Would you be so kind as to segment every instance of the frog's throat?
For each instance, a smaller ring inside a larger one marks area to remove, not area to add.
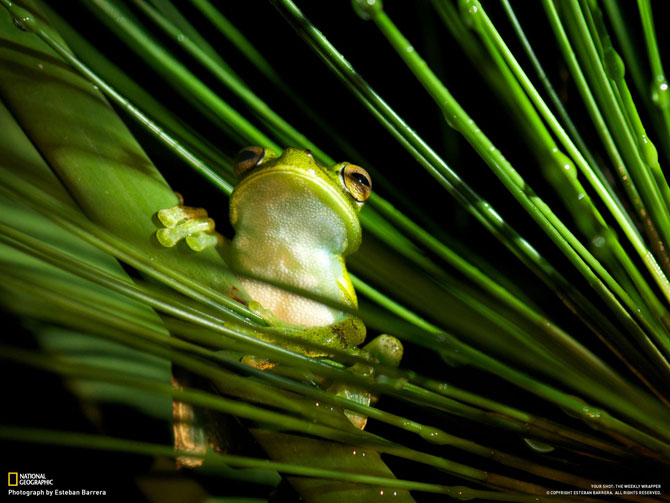
[[[243,179],[238,184],[231,195],[230,208],[236,207],[235,200],[238,195],[242,193],[246,185],[252,181],[256,181],[264,177],[276,175],[288,175],[301,178],[309,182],[313,186],[315,191],[321,191],[327,194],[330,200],[334,202],[334,206],[340,215],[342,220],[345,224],[347,231],[347,246],[342,255],[346,256],[356,251],[360,245],[362,236],[361,226],[358,217],[358,210],[351,201],[347,200],[346,195],[330,183],[330,178],[327,183],[319,183],[315,181],[314,175],[305,174],[303,169],[293,169],[289,168],[280,168],[263,171],[253,172]],[[237,216],[231,213],[231,222],[235,227]],[[326,181],[326,175],[323,175],[323,180]]]

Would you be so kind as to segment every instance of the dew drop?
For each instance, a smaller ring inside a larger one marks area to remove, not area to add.
[[[583,406],[582,411],[586,419],[597,421],[596,420],[600,419],[601,414],[599,410],[591,407]]]
[[[15,26],[16,27],[21,30],[24,31],[26,31],[22,24],[20,20],[16,18],[13,18],[13,22]]]
[[[378,12],[382,10],[382,4],[381,0],[352,0],[352,6],[354,11],[360,18],[364,20],[368,20],[371,18],[371,14],[375,11]]]
[[[605,239],[602,235],[598,235],[592,239],[592,243],[595,247],[599,248],[603,247],[606,243]]]
[[[534,439],[527,438],[523,438],[524,443],[529,447],[535,451],[541,453],[545,454],[554,451],[555,448],[551,445]]]
[[[446,441],[441,437],[443,437],[440,431],[436,429],[432,428],[425,427],[420,430],[419,434],[423,439],[433,443],[442,444]]]
[[[6,6],[10,11],[14,25],[20,30],[28,32],[34,32],[36,29],[36,25],[37,21],[30,12],[13,2],[6,2]]]
[[[605,70],[609,78],[618,81],[623,80],[625,75],[625,66],[621,58],[615,49],[611,45],[605,50],[604,61]]]
[[[665,76],[658,76],[652,84],[652,89],[651,98],[655,105],[660,108],[666,108],[670,107],[670,87],[667,80],[666,80]]]
[[[479,17],[479,10],[477,5],[471,0],[459,0],[459,9],[464,23],[470,28],[476,28]]]
[[[443,115],[446,122],[450,127],[458,131],[459,129],[456,122],[456,118],[457,118],[455,114],[451,115],[450,115],[445,112]]]
[[[642,134],[640,138],[640,149],[647,164],[652,167],[656,167],[658,164],[658,154],[657,150],[655,146],[651,141],[646,134]]]

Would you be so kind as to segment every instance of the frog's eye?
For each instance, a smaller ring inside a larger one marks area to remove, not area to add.
[[[265,151],[262,147],[252,146],[243,149],[238,153],[234,161],[234,169],[235,175],[239,178],[248,171],[261,163],[265,156]]]
[[[356,165],[346,165],[342,171],[342,175],[345,186],[348,191],[357,202],[363,202],[370,196],[372,182],[370,177],[366,170]]]

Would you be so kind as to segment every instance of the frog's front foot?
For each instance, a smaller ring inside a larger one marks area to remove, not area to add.
[[[209,218],[205,209],[185,206],[181,204],[172,208],[160,210],[157,215],[158,219],[165,227],[156,231],[156,236],[160,244],[166,247],[174,247],[180,240],[184,239],[188,246],[195,251],[201,251],[206,248],[213,247],[221,243],[223,238],[215,230],[215,223],[213,219]]]
[[[328,391],[339,397],[347,399],[366,406],[371,406],[372,397],[371,393],[364,390],[348,384],[336,384],[327,389]],[[344,413],[348,420],[358,429],[363,430],[367,423],[368,418],[364,415],[345,408]]]
[[[363,351],[382,364],[387,366],[398,367],[403,354],[403,347],[401,342],[395,337],[386,334],[382,334],[374,339],[363,348]],[[367,406],[375,403],[378,397],[363,389],[347,384],[342,384],[336,383],[329,388],[329,391],[339,396]],[[345,415],[354,426],[361,430],[365,428],[367,421],[367,416],[350,410],[344,410]],[[367,365],[361,363],[357,363],[350,368],[353,373],[364,376],[372,376],[374,373],[374,369]]]
[[[387,334],[383,334],[378,336],[362,348],[375,357],[381,364],[397,368],[403,355],[404,349],[400,340],[393,336]]]
[[[250,300],[248,304],[249,310],[260,317],[266,322],[269,327],[286,327],[291,325],[286,323],[281,320],[271,311],[265,308],[258,302],[254,300]]]

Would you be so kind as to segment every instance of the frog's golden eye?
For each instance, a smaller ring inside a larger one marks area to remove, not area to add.
[[[234,169],[235,175],[239,178],[248,171],[261,163],[265,156],[265,151],[262,147],[252,146],[243,149],[238,153],[234,161]]]
[[[345,186],[348,191],[357,202],[363,202],[370,196],[372,182],[369,174],[362,168],[358,166],[349,164],[344,167],[342,171],[342,175]]]

